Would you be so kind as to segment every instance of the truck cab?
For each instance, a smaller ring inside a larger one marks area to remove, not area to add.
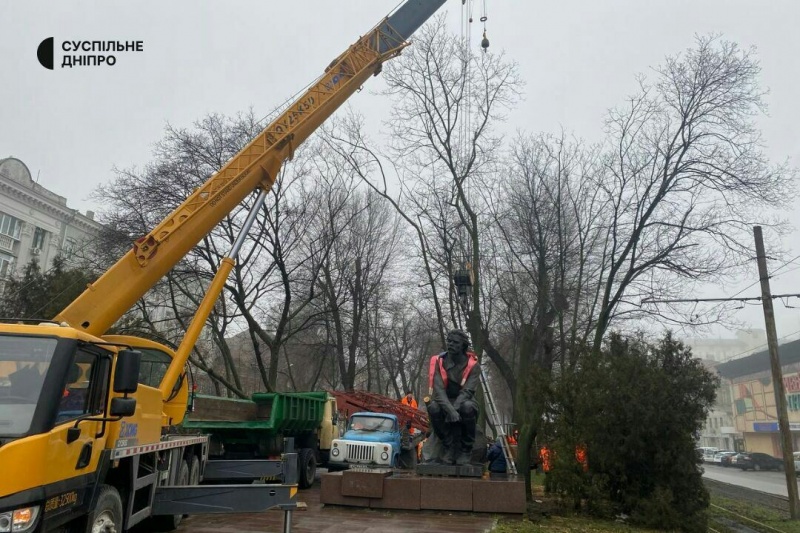
[[[346,430],[342,438],[333,440],[329,461],[332,466],[363,465],[390,467],[397,466],[399,456],[401,452],[401,433],[396,415],[371,412],[360,412],[354,414],[349,418]]]

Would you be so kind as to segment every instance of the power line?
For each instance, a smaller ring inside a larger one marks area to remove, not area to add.
[[[732,297],[724,298],[711,298],[689,299],[669,299],[661,300],[645,299],[640,302],[643,303],[689,303],[714,302],[720,302],[737,301],[741,302],[752,301],[762,301],[762,296],[756,297],[746,297],[736,298]],[[785,294],[771,295],[771,299],[789,298],[794,297],[800,298],[800,293],[794,293],[790,294]]]
[[[727,362],[736,358],[743,355],[749,355],[753,352],[760,349],[769,346],[765,343],[738,353],[728,357],[719,362],[720,363]],[[795,335],[800,334],[800,330],[794,332],[781,337],[778,339],[779,341],[784,340],[790,337]]]
[[[723,303],[733,301],[760,301],[762,297],[750,297],[736,298],[741,294],[755,285],[760,283],[760,278],[730,297],[720,298],[694,299],[657,300],[647,299],[640,300],[640,305],[647,303],[690,303],[713,302],[720,302],[711,308],[706,312],[709,313],[723,304]],[[800,254],[792,259],[785,262],[772,273],[768,278],[775,278],[782,269],[800,259]],[[774,295],[773,298],[786,297],[800,297],[798,294],[786,294],[782,295]],[[800,268],[799,266],[783,273],[784,275]]]

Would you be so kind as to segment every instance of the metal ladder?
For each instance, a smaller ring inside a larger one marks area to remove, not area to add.
[[[487,413],[492,423],[497,430],[500,438],[501,446],[507,466],[507,472],[516,475],[517,471],[516,466],[511,454],[506,433],[499,419],[494,399],[485,374],[481,367],[480,375],[481,383],[484,394]]]

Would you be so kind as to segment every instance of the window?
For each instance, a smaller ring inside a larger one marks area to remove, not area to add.
[[[44,382],[45,377],[55,350],[57,341],[51,338],[28,337],[17,335],[1,335],[0,340],[0,436],[20,436],[29,431]]]
[[[40,250],[44,248],[47,231],[42,228],[36,227],[34,233],[32,245],[32,248]]]
[[[139,378],[139,383],[152,387],[159,387],[161,380],[164,376],[172,360],[168,354],[157,350],[146,348],[137,348],[142,354],[141,358]]]
[[[4,213],[0,213],[0,234],[6,235],[18,240],[19,238],[22,224],[20,220]]]
[[[71,257],[76,247],[77,242],[74,239],[70,238],[65,238],[62,250],[62,255],[65,257]]]
[[[12,273],[13,269],[13,256],[4,253],[0,253],[0,279],[4,279],[9,277]]]
[[[370,432],[383,431],[388,432],[395,431],[395,424],[393,419],[383,417],[364,415],[355,415],[350,419],[349,429],[359,431],[372,431]]]
[[[66,385],[60,399],[56,423],[60,424],[84,415],[97,415],[103,413],[108,384],[108,360],[83,349],[79,349],[67,375]]]

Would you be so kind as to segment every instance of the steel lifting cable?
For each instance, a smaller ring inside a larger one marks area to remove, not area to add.
[[[468,141],[469,133],[469,110],[470,64],[470,56],[469,49],[471,41],[471,26],[473,19],[473,0],[462,0],[462,33],[461,38],[464,51],[462,70],[465,83],[465,88],[464,101],[466,105],[464,109],[463,119],[459,127],[459,151],[462,158],[466,158],[466,145]]]
[[[467,160],[469,148],[469,137],[471,120],[470,116],[471,100],[471,55],[470,51],[474,4],[472,0],[462,0],[462,11],[461,22],[462,32],[461,36],[462,54],[462,72],[464,88],[460,105],[462,112],[457,115],[460,120],[458,127],[458,146],[455,152],[459,155],[456,167],[460,171],[463,167],[463,162]],[[471,241],[466,227],[462,226],[458,237],[460,252],[465,260],[471,255]],[[464,193],[468,202],[469,194],[468,183],[464,183]],[[457,268],[464,268],[463,263]],[[456,176],[457,180],[461,176]]]

